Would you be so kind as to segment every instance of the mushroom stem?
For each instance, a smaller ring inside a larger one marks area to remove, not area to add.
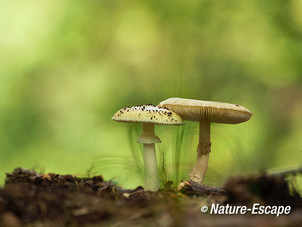
[[[145,189],[148,190],[157,191],[159,188],[159,183],[157,166],[157,162],[155,150],[155,145],[153,141],[149,142],[145,142],[143,143],[144,153],[144,161],[145,181]],[[156,137],[154,134],[154,124],[147,123],[143,123],[143,135],[150,137]]]
[[[210,126],[211,122],[209,121],[204,120],[200,120],[199,135],[199,142],[197,150],[197,160],[195,165],[190,175],[190,179],[194,182],[201,184],[203,184],[203,180],[204,180],[208,165],[209,156],[210,150],[211,152],[210,132]]]
[[[143,135],[154,136],[154,124],[150,123],[143,123]]]
[[[144,150],[144,166],[145,174],[145,188],[146,190],[157,191],[159,187],[158,173],[157,170],[157,162],[155,150],[155,145],[154,143],[152,144],[143,144]]]

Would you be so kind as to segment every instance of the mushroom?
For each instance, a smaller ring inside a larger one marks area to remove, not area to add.
[[[208,164],[209,154],[211,150],[210,133],[210,126],[211,122],[235,124],[247,121],[251,118],[252,114],[248,109],[242,106],[235,104],[223,103],[219,102],[205,101],[189,99],[177,98],[170,98],[157,105],[160,107],[165,107],[175,112],[181,116],[184,120],[195,121],[199,121],[199,143],[197,149],[197,160],[192,172],[190,175],[190,179],[194,182],[202,184],[206,173]]]
[[[171,125],[182,125],[183,123],[182,118],[177,114],[171,111],[166,108],[162,108],[158,107],[157,107],[150,104],[146,105],[142,105],[130,107],[126,107],[118,111],[113,115],[112,119],[119,122],[135,122],[143,124],[143,129],[142,133],[136,141],[143,144],[144,154],[144,160],[145,182],[145,189],[154,191],[158,190],[159,186],[159,182],[157,168],[157,162],[155,150],[155,143],[161,143],[161,140],[154,133],[154,124]]]

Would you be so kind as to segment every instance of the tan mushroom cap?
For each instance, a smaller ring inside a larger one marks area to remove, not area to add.
[[[123,108],[118,111],[113,115],[112,119],[119,122],[130,122],[145,123],[149,123],[167,125],[182,125],[183,121],[181,117],[176,113],[167,109],[168,108],[163,108],[151,105],[137,105],[139,106],[127,107]]]
[[[189,99],[177,98],[170,98],[162,102],[157,106],[161,107],[165,107],[177,113],[185,120],[195,121],[206,120],[213,122],[222,123],[227,123],[234,124],[243,122],[247,121],[251,118],[252,114],[248,109],[242,106],[235,104],[223,103],[219,102],[205,101]]]

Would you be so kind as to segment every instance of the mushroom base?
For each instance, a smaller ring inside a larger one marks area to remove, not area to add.
[[[202,145],[203,149],[200,149],[200,143],[198,146],[197,156],[197,160],[195,165],[190,175],[190,179],[194,182],[195,182],[199,184],[203,184],[203,181],[205,177],[208,165],[209,155],[211,148],[211,143],[208,143],[209,145],[205,147],[206,146]]]
[[[155,145],[154,143],[152,144],[143,144],[144,148],[144,156],[145,184],[145,189],[147,190],[156,191],[158,190],[160,185],[158,176],[157,163],[156,155],[155,150]]]
[[[200,122],[199,143],[197,150],[197,160],[195,165],[190,175],[190,179],[194,182],[198,183],[199,184],[203,184],[207,169],[208,166],[209,154],[211,152],[210,131],[210,123],[209,121],[201,120]]]

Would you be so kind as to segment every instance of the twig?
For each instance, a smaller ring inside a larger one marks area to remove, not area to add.
[[[194,195],[199,195],[203,196],[208,195],[225,195],[226,193],[224,188],[220,187],[209,186],[201,185],[195,182],[191,181],[182,181],[178,186],[178,191],[179,191],[185,194]]]
[[[302,167],[299,167],[299,168],[288,170],[274,173],[266,174],[269,176],[280,177],[284,177],[291,174],[293,175],[298,174],[302,174]]]

